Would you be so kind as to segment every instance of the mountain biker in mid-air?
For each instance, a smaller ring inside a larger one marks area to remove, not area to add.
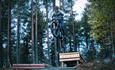
[[[53,11],[51,18],[52,16],[52,33],[54,36],[55,37],[59,38],[61,43],[61,45],[63,49],[60,50],[63,51],[65,50],[64,42],[65,44],[66,40],[66,39],[64,35],[64,13],[60,10],[58,6],[55,6],[54,9],[54,13]]]
[[[61,11],[57,5],[54,9],[54,12],[52,16],[52,26],[53,24],[55,29],[60,29],[63,35],[64,33],[64,24],[63,17],[64,15]]]

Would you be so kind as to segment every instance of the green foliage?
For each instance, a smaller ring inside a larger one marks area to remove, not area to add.
[[[89,12],[88,17],[89,15],[89,21],[88,21],[91,26],[91,36],[100,44],[102,49],[100,50],[103,52],[105,52],[108,50],[102,50],[105,49],[111,49],[108,47],[112,47],[111,50],[111,52],[114,46],[110,46],[108,45],[113,45],[115,44],[111,41],[113,41],[112,39],[114,35],[112,33],[114,32],[114,28],[113,27],[111,27],[115,25],[114,22],[113,18],[115,14],[114,15],[115,9],[115,4],[113,4],[115,1],[115,0],[110,0],[112,1],[108,0],[99,0],[101,1],[97,0],[88,0],[92,3],[91,4],[89,8]],[[104,53],[101,55],[106,54]],[[110,55],[112,55],[111,53]]]
[[[96,58],[96,51],[95,47],[90,47],[90,48],[87,53],[87,56],[88,62],[94,61]]]
[[[19,9],[20,13],[20,26],[21,24],[20,31],[20,41],[24,42],[20,44],[20,52],[21,58],[20,56],[21,62],[19,63],[32,63],[29,61],[31,61],[28,56],[29,56],[30,52],[29,51],[30,47],[29,49],[28,43],[30,42],[31,38],[31,13],[30,1],[28,0],[21,0],[20,3],[21,1],[20,11]],[[0,50],[0,65],[1,63],[0,67],[2,67],[4,61],[5,64],[6,57],[5,59],[1,58],[4,56],[6,56],[6,52],[3,49],[3,44],[6,44],[7,42],[8,37],[7,39],[8,21],[8,1],[6,0],[5,1],[1,1],[0,4],[2,8],[2,11],[0,7],[0,13],[1,11],[2,18],[0,18],[1,22],[0,23],[0,48],[1,46]],[[17,21],[17,16],[19,16],[17,12],[18,11],[17,6],[17,5],[19,1],[15,0],[11,0],[11,7],[12,13],[11,11],[12,16],[10,16],[11,18],[11,22],[12,20],[10,27],[11,25],[11,35],[12,47],[9,52],[13,53],[9,55],[11,56],[13,61],[10,62],[15,63],[16,63],[16,49],[17,45],[16,44],[17,40],[16,29],[17,23],[16,19]],[[38,34],[41,36],[39,37],[38,38],[39,42],[42,42],[39,44],[41,44],[39,48],[41,48],[39,54],[40,53],[41,53],[43,54],[38,55],[40,56],[44,56],[43,53],[43,49],[42,51],[41,49],[43,48],[42,43],[43,34],[45,30],[46,24],[45,20],[42,18],[44,18],[42,12],[38,9]],[[1,54],[1,53],[5,52],[5,54]],[[39,57],[40,60],[41,57]],[[2,33],[1,31],[2,29]],[[6,51],[6,48],[5,49]],[[23,59],[25,60],[22,60]]]

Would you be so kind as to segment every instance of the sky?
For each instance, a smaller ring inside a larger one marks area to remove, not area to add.
[[[75,18],[76,20],[80,20],[82,18],[82,14],[84,10],[84,9],[86,6],[87,3],[88,5],[88,1],[86,0],[75,0],[75,3],[73,7],[73,11],[76,11],[77,15],[78,14]],[[56,0],[56,5],[59,6],[58,3],[59,5],[59,0]]]
[[[86,6],[87,3],[88,5],[88,1],[86,0],[76,0],[76,1],[73,7],[73,11],[76,11],[77,15],[78,14],[75,18],[76,20],[80,20],[82,16],[82,14],[84,10],[84,9]]]

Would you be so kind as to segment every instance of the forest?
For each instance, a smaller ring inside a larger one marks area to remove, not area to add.
[[[59,6],[62,11],[67,14],[64,17],[64,39],[62,43],[61,42],[61,46],[58,44],[55,44],[55,38],[52,33],[51,30],[51,18],[50,11],[53,10],[56,4],[56,0],[0,0],[0,70],[5,67],[6,68],[12,67],[13,64],[41,64],[43,63],[48,64],[52,66],[57,67],[59,66],[58,58],[57,57],[57,53],[64,52],[79,52],[82,57],[83,58],[85,63],[94,63],[102,62],[107,64],[107,63],[114,64],[115,67],[115,0],[87,0],[88,2],[86,5],[82,14],[83,15],[81,19],[77,20],[75,19],[78,14],[73,10],[73,6],[75,5],[76,0],[59,0]],[[57,40],[57,43],[61,41]],[[84,0],[83,0],[81,1],[86,1]]]

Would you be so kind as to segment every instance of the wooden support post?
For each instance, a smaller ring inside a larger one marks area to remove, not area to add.
[[[79,63],[78,60],[76,61],[78,66]]]
[[[57,47],[57,40],[58,39],[54,38],[55,42],[55,63],[57,67],[58,65],[58,58]]]
[[[64,67],[64,62],[62,61],[61,63],[61,67]]]

